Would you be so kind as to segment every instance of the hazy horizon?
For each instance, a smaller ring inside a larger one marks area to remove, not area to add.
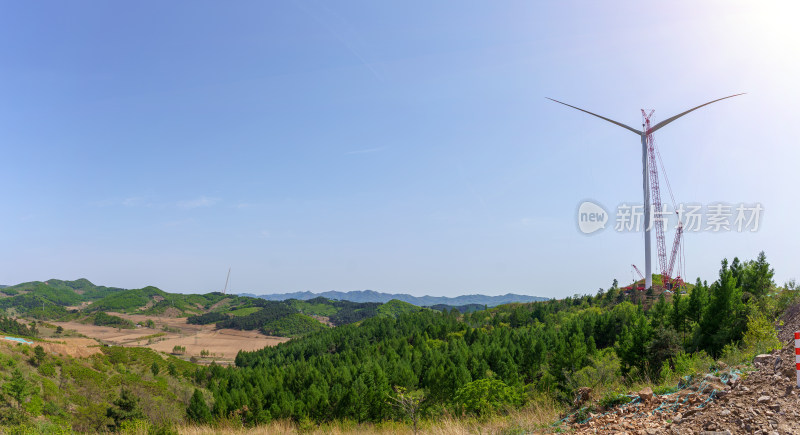
[[[430,293],[415,293],[404,291],[378,290],[371,289],[331,290],[308,290],[286,291],[263,292],[256,290],[240,290],[228,288],[227,293],[232,294],[253,294],[258,296],[269,295],[276,295],[298,293],[306,293],[321,294],[329,292],[339,292],[343,293],[354,292],[374,292],[386,294],[404,294],[416,297],[448,297],[452,298],[462,296],[480,295],[485,296],[501,296],[512,294],[526,296],[540,296],[519,291],[509,291],[483,292],[479,291],[469,292],[464,292],[449,296]],[[52,277],[47,279],[37,279],[11,283],[0,283],[0,286],[12,286],[28,282],[46,282],[51,280],[74,281],[81,279],[86,279],[93,284],[98,286],[122,288],[127,289],[135,289],[131,287],[125,287],[107,283],[99,283],[85,277],[80,277],[73,279],[67,279]],[[172,293],[193,294],[204,294],[214,292],[221,292],[223,288],[204,291],[175,291],[168,288],[162,288],[158,286],[154,286],[164,291]]]

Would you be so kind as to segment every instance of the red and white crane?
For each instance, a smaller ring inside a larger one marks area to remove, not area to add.
[[[649,185],[652,177],[657,178],[657,172],[654,158],[652,134],[658,130],[689,113],[716,102],[741,95],[741,93],[713,100],[690,109],[666,119],[652,126],[648,123],[651,115],[645,115],[646,127],[641,131],[617,121],[560,101],[550,98],[550,100],[599,118],[623,128],[639,136],[642,148],[642,178],[644,214],[644,234],[645,286],[648,288],[652,287],[652,278],[650,246],[650,240],[652,205],[650,198],[651,190]],[[659,251],[659,260],[662,274],[671,275],[672,271],[667,270],[665,242],[663,240],[663,228],[662,226],[661,247]],[[656,190],[659,195],[658,201],[660,205],[660,191]],[[673,252],[678,249],[674,245]]]
[[[631,264],[632,268],[635,270],[641,281],[636,287],[636,290],[645,290],[645,279],[643,275],[639,269],[635,264]]]
[[[648,161],[648,168],[652,206],[660,217],[650,221],[655,228],[657,253],[662,280],[663,288],[671,291],[675,284],[681,284],[680,265],[677,271],[677,278],[672,280],[676,259],[682,264],[682,258],[677,256],[682,244],[683,226],[679,215],[670,256],[668,259],[666,252],[665,227],[667,220],[667,214],[664,210],[661,199],[659,173],[656,159],[658,156],[658,161],[673,204],[673,209],[677,215],[677,207],[662,160],[653,136],[650,119],[655,111],[646,112],[642,110],[643,121],[647,147]]]

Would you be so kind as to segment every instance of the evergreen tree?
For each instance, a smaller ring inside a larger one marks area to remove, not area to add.
[[[112,402],[114,406],[107,408],[106,416],[112,419],[114,423],[108,427],[112,430],[118,430],[123,422],[131,420],[141,419],[145,418],[144,415],[139,407],[138,398],[130,391],[123,387],[120,392],[120,396]]]
[[[30,396],[32,392],[32,387],[29,381],[23,375],[19,368],[16,368],[12,373],[11,379],[9,381],[2,385],[2,390],[16,401],[18,410],[21,407],[26,398]]]
[[[728,267],[727,260],[723,260],[719,280],[711,286],[710,299],[700,322],[700,327],[697,331],[696,341],[699,348],[703,349],[713,356],[717,356],[722,349],[727,343],[740,340],[746,327],[746,315],[743,302],[741,289],[737,286],[737,282],[732,269]]]
[[[683,297],[680,291],[676,291],[672,299],[672,307],[670,321],[672,328],[683,338],[683,333],[687,330],[686,325],[688,306],[689,300]]]
[[[688,319],[693,321],[699,323],[708,302],[708,288],[705,283],[701,282],[700,278],[697,278],[696,284],[689,297],[687,316]]]
[[[168,372],[170,376],[175,377],[176,377],[178,373],[175,364],[172,362],[170,362],[167,367]]]
[[[652,328],[643,314],[639,312],[637,317],[631,326],[624,326],[622,333],[617,344],[616,351],[621,361],[621,369],[623,375],[627,375],[630,371],[634,367],[639,369],[641,373],[646,373],[650,367],[649,354],[650,343],[652,336]]]
[[[749,293],[758,298],[765,296],[774,285],[773,278],[775,269],[771,269],[769,264],[766,259],[765,253],[762,250],[755,261],[748,262],[740,282],[742,286],[743,292]]]
[[[212,416],[210,411],[200,390],[199,389],[195,389],[190,401],[189,405],[186,411],[187,417],[190,421],[201,424],[206,424],[212,421]]]
[[[43,362],[46,356],[46,354],[42,346],[41,345],[37,345],[34,349],[34,353],[33,360],[35,361],[35,365],[38,366]]]
[[[657,301],[650,310],[649,312],[651,319],[651,324],[654,329],[662,329],[668,326],[670,322],[671,312],[670,313],[671,307],[666,301],[664,294],[662,292]]]

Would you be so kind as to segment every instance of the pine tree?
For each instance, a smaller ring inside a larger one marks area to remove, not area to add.
[[[114,406],[108,408],[105,415],[114,421],[113,425],[109,425],[109,428],[113,430],[118,430],[123,422],[126,421],[146,418],[139,407],[138,398],[131,392],[123,387],[120,392],[120,396],[112,402]]]
[[[38,366],[43,362],[46,356],[46,354],[42,346],[41,345],[37,345],[34,349],[34,356],[33,358],[35,362],[35,365]]]
[[[724,346],[731,341],[738,341],[742,336],[746,327],[746,319],[741,289],[737,286],[737,282],[732,269],[728,267],[727,260],[723,260],[719,280],[711,286],[711,296],[704,314],[701,320],[697,338],[698,346],[713,356],[717,356]]]
[[[170,376],[175,377],[176,377],[178,373],[175,364],[172,362],[170,362],[167,367],[168,372]]]
[[[186,411],[188,419],[199,424],[205,424],[210,422],[212,417],[210,411],[200,390],[196,388],[190,400],[190,403]]]
[[[687,310],[689,301],[683,297],[679,290],[673,296],[673,301],[670,322],[673,328],[680,334],[683,334],[686,330]],[[681,335],[683,341],[685,337]]]
[[[774,285],[773,278],[775,270],[770,268],[770,264],[766,260],[765,252],[761,251],[755,261],[748,262],[742,278],[740,282],[744,292],[747,292],[758,298],[765,296]]]
[[[708,302],[708,286],[698,278],[694,288],[691,292],[689,299],[687,315],[688,318],[693,321],[699,323],[701,319]]]
[[[10,380],[2,386],[3,391],[12,397],[16,402],[18,408],[21,408],[22,404],[27,397],[31,395],[32,389],[30,382],[25,378],[21,371],[17,368],[13,372]]]

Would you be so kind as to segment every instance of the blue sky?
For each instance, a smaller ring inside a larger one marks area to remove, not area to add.
[[[692,234],[686,240],[687,276],[714,280],[722,257],[752,258],[764,249],[781,282],[797,276],[798,150],[792,131],[797,115],[800,29],[792,21],[799,11],[794,2],[619,2],[613,7],[595,2],[331,2],[300,0],[286,2],[5,2],[0,13],[0,119],[2,171],[0,229],[0,283],[85,277],[96,283],[133,288],[152,284],[169,291],[198,292],[221,290],[230,266],[233,291],[260,293],[365,289],[435,295],[522,293],[553,297],[596,291],[614,280],[631,281],[631,262],[642,267],[642,235],[607,231],[588,237],[577,232],[576,206],[588,197],[608,206],[641,200],[641,157],[637,138],[629,132],[544,99],[553,97],[637,127],[641,108],[656,108],[656,122],[711,99],[742,91],[749,94],[699,110],[656,134],[678,202],[761,202],[765,210],[758,233]]]

